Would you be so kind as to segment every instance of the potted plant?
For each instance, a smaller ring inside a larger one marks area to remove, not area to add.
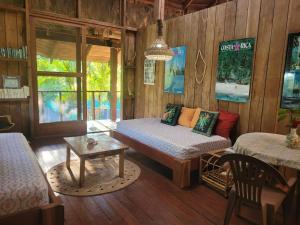
[[[300,133],[300,110],[298,109],[280,109],[279,112],[278,117],[278,121],[281,121],[288,117],[289,118],[289,122],[290,132],[287,136],[286,139],[286,144],[289,148],[298,149],[299,149],[300,141],[300,137],[299,139]]]

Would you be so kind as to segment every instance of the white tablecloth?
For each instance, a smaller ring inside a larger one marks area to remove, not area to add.
[[[268,163],[279,166],[284,166],[295,169],[300,170],[300,150],[292,149],[287,147],[285,143],[286,136],[282,135],[266,133],[248,133],[240,136],[237,140],[233,148],[236,153],[239,153],[252,156]]]

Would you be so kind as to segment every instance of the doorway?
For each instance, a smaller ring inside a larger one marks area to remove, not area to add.
[[[104,132],[113,128],[116,122],[122,118],[121,81],[121,31],[104,28],[89,28],[57,23],[35,19],[31,21],[34,24],[32,32],[33,42],[33,78],[33,115],[34,123],[33,136],[69,136],[86,134],[88,132]]]
[[[97,27],[99,28],[87,28],[87,35],[86,57],[87,79],[87,133],[106,132],[115,128],[116,124],[121,118],[122,105],[121,96],[121,47],[120,49],[121,34],[120,30]]]

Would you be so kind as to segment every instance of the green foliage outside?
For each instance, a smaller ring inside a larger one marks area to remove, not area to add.
[[[289,119],[289,126],[292,127],[293,127],[293,123],[299,120],[300,120],[300,110],[298,109],[284,109],[280,108],[278,114],[278,121],[282,121],[287,118]]]
[[[38,76],[38,89],[42,98],[43,108],[45,107],[54,111],[62,111],[57,107],[60,101],[64,105],[62,114],[72,114],[69,119],[74,120],[78,117],[74,113],[76,113],[77,103],[77,77],[66,77],[44,76]],[[110,91],[110,62],[105,63],[92,61],[87,61],[87,91]],[[76,72],[76,62],[70,60],[52,59],[38,55],[37,58],[37,71],[63,72]],[[95,93],[95,106],[100,107],[99,104],[109,105],[110,93]],[[117,91],[121,90],[120,82],[121,74],[121,67],[118,65],[118,76]],[[88,92],[87,95],[87,100],[88,108],[90,108],[92,103],[92,93]],[[65,91],[73,91],[70,93]],[[100,98],[102,102],[99,102]]]
[[[110,91],[110,63],[92,62],[87,62],[87,91]],[[38,71],[64,72],[76,72],[76,63],[75,61],[52,59],[40,56],[37,56]],[[49,91],[57,90],[66,91],[72,91],[76,90],[76,81],[74,84],[74,78],[66,77],[59,78],[59,82],[57,77],[39,77],[38,85],[40,90]],[[118,80],[120,80],[121,70],[120,65],[118,68]],[[120,90],[120,82],[118,82],[117,89]]]

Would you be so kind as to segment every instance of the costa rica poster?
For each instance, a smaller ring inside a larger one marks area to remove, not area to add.
[[[253,59],[254,52],[255,46],[255,38],[247,38],[245,39],[233,40],[221,42],[219,46],[219,52],[216,82],[216,99],[226,101],[236,102],[241,103],[245,103],[249,101],[250,97],[250,91],[252,75]]]

